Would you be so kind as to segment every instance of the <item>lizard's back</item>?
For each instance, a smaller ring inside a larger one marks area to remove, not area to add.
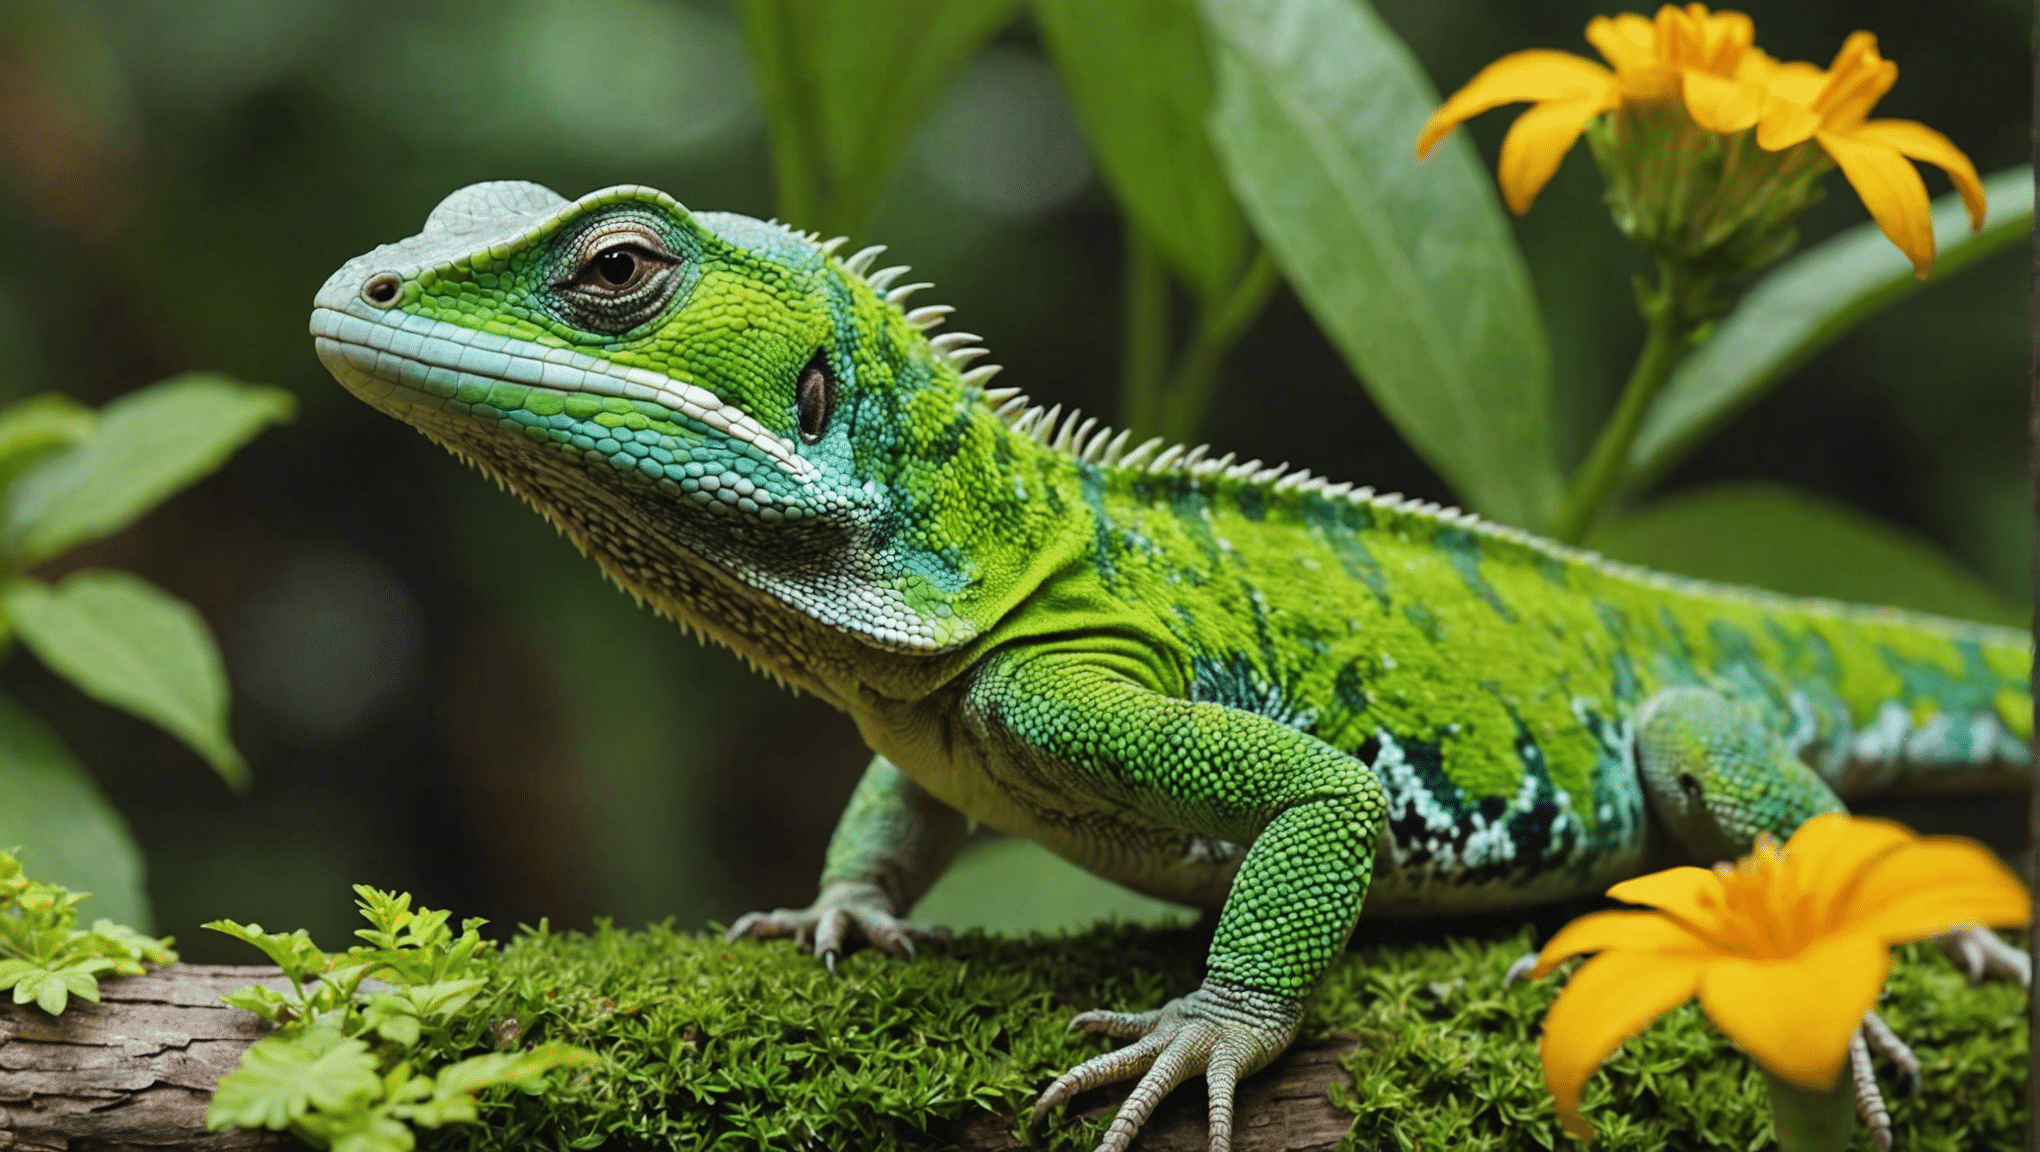
[[[1183,694],[1260,713],[1301,728],[1372,765],[1389,795],[1390,819],[1369,908],[1434,912],[1516,904],[1598,890],[1642,868],[1650,831],[1634,757],[1634,713],[1655,691],[1689,685],[1715,688],[1747,704],[1845,799],[1903,784],[1969,786],[2010,783],[2023,771],[2030,734],[2027,637],[2018,631],[1909,612],[1778,595],[1640,570],[1433,505],[1280,478],[1256,465],[1203,470],[1176,465],[1160,472],[1079,466],[1075,482],[1095,521],[1091,563],[1105,583],[1159,621],[1177,648]]]

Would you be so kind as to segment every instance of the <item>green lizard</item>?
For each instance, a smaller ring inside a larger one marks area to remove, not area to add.
[[[1855,797],[1890,788],[2023,784],[2030,740],[2027,637],[2006,629],[1694,582],[1626,567],[1455,511],[1222,456],[1130,439],[997,387],[972,334],[929,335],[951,309],[906,306],[905,268],[871,269],[877,247],[843,259],[816,237],[739,215],[689,212],[663,192],[627,185],[568,201],[535,184],[504,182],[462,188],[434,209],[420,234],[349,261],[319,291],[311,325],[321,360],[357,396],[433,438],[525,498],[625,589],[776,678],[848,712],[875,754],[837,828],[814,905],[743,917],[731,935],[795,936],[832,962],[855,935],[898,955],[925,929],[904,919],[976,822],[1032,839],[1097,874],[1158,897],[1220,910],[1203,987],[1151,1013],[1086,1012],[1075,1024],[1134,1042],[1071,1069],[1042,1094],[1034,1117],[1088,1086],[1139,1077],[1101,1149],[1124,1149],[1162,1096],[1194,1074],[1208,1078],[1211,1148],[1229,1148],[1235,1083],[1290,1044],[1308,993],[1362,912],[1435,913],[1511,907],[1599,891],[1671,854],[1714,861]],[[2015,975],[2023,956],[1980,929],[1949,937],[1973,968]]]

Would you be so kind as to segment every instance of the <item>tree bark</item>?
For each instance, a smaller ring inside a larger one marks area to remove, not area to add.
[[[204,1113],[217,1081],[270,1026],[249,1012],[219,1004],[219,996],[258,981],[285,988],[280,971],[272,967],[176,965],[139,977],[102,980],[100,1004],[74,999],[61,1016],[52,1017],[33,1004],[0,1003],[0,1149],[12,1152],[138,1152],[173,1148],[219,1152],[280,1146],[274,1134],[239,1131],[215,1133],[205,1128]]]
[[[218,1079],[237,1065],[244,1049],[269,1029],[251,1013],[219,1004],[219,996],[258,981],[284,990],[283,977],[274,967],[179,965],[138,977],[102,980],[100,1004],[74,1000],[58,1018],[34,1006],[0,1002],[0,1152],[161,1152],[172,1149],[230,1152],[284,1147],[286,1140],[277,1134],[245,1131],[211,1132],[205,1127],[204,1113]],[[1239,1092],[1234,1148],[1239,1152],[1330,1152],[1351,1126],[1351,1117],[1328,1100],[1330,1085],[1346,1079],[1336,1060],[1350,1043],[1293,1048],[1266,1071],[1249,1079]],[[1170,1094],[1134,1144],[1137,1152],[1202,1152],[1207,1147],[1204,1094],[1195,1082]],[[1022,1148],[1001,1118],[979,1112],[950,1125],[947,1137],[965,1148],[1004,1152]],[[1088,1117],[1111,1114],[1124,1094],[1124,1085],[1086,1093],[1072,1112]]]

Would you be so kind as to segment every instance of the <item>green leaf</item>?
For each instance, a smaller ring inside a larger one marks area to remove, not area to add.
[[[798,226],[854,235],[867,229],[886,184],[910,136],[942,91],[987,38],[1009,20],[1018,0],[742,0],[740,10],[770,132],[779,216]]]
[[[1990,209],[1983,229],[1972,234],[1960,198],[1951,194],[1934,202],[1934,228],[1938,253],[1935,276],[1925,283],[1914,278],[1910,263],[1873,222],[1859,225],[1787,260],[1756,284],[1706,343],[1680,363],[1644,421],[1629,459],[1632,478],[1639,485],[1663,473],[1710,433],[1807,360],[1874,314],[2029,234],[2032,225],[2033,177],[2029,167],[1997,172],[1984,183]]]
[[[1149,237],[1166,261],[1207,304],[1218,301],[1238,277],[1247,239],[1244,223],[1204,127],[1213,89],[1210,62],[1195,0],[1033,0],[1041,33],[1105,180],[1133,222]]]
[[[380,1096],[383,1085],[366,1042],[344,1037],[331,1027],[315,1026],[295,1034],[278,1034],[261,1039],[247,1049],[238,1068],[221,1078],[207,1113],[207,1126],[216,1132],[231,1127],[259,1127],[281,1131],[313,1108],[335,1113],[359,1108]]]
[[[246,385],[216,374],[185,374],[122,397],[103,408],[91,436],[31,466],[7,493],[7,535],[11,550],[23,563],[33,564],[123,528],[169,496],[218,468],[230,455],[265,426],[290,418],[295,403],[289,394],[278,389]]]
[[[142,858],[123,821],[52,731],[7,697],[0,697],[0,847],[15,845],[37,875],[51,882],[94,894],[92,907],[123,923],[147,928],[150,918]]]
[[[286,934],[265,932],[259,924],[244,924],[223,919],[204,923],[202,927],[225,934],[258,948],[293,981],[301,981],[310,976],[324,974],[331,966],[331,958],[316,946],[305,929],[298,929]]]
[[[108,570],[82,570],[54,586],[20,577],[0,588],[0,596],[23,642],[44,662],[91,697],[157,724],[202,755],[228,784],[238,788],[247,782],[246,766],[227,733],[228,688],[220,656],[205,623],[190,606],[131,574]]]
[[[86,438],[93,430],[97,417],[91,409],[60,393],[45,393],[26,398],[0,411],[0,488],[9,485],[30,465],[52,453]]]
[[[1363,0],[1203,0],[1218,69],[1218,98],[1210,120],[1213,140],[1247,216],[1296,291],[1389,419],[1468,504],[1496,519],[1535,528],[1548,524],[1560,490],[1550,430],[1550,355],[1528,275],[1492,186],[1463,133],[1449,140],[1426,162],[1415,157],[1416,135],[1439,99],[1407,50]]]
[[[1614,558],[1688,576],[1757,586],[1778,592],[1900,607],[2001,624],[2024,625],[2024,615],[1926,539],[1853,510],[1782,486],[1762,484],[1725,485],[1675,497],[1604,523],[1589,539],[1588,545]]]

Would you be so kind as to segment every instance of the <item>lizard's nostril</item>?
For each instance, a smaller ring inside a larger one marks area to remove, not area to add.
[[[393,273],[380,273],[370,278],[363,286],[362,295],[368,302],[379,307],[388,307],[396,301],[402,286],[402,278]]]

